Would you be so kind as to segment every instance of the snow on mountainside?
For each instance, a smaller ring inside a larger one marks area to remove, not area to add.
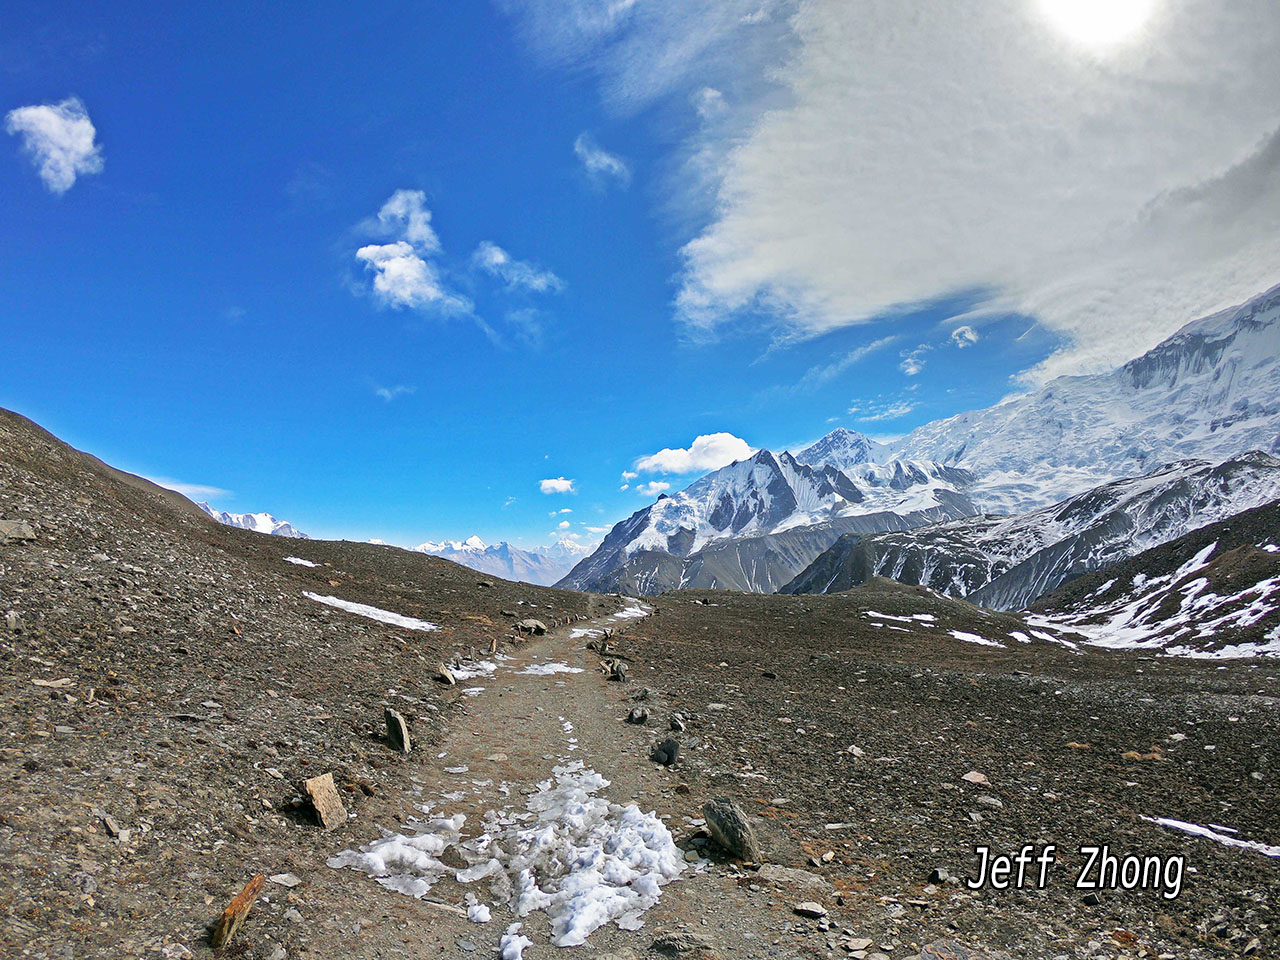
[[[978,479],[970,494],[985,511],[1011,513],[1042,507],[1109,480],[1142,474],[1162,464],[1192,457],[1216,462],[1252,449],[1280,454],[1280,290],[1278,286],[1242,305],[1190,323],[1156,347],[1108,374],[1057,378],[1033,392],[985,410],[969,412],[923,425],[892,446],[893,456],[929,460],[969,469]]]
[[[505,541],[489,546],[479,536],[472,536],[463,541],[426,542],[412,549],[449,560],[483,573],[509,580],[548,586],[563,578],[576,563],[593,550],[594,546],[579,544],[568,538],[561,538],[556,544],[527,550],[515,547]]]
[[[1280,503],[1271,503],[1214,523],[1116,565],[1078,579],[1045,599],[1027,621],[1080,641],[1110,648],[1158,651],[1171,656],[1217,659],[1280,657]]]
[[[976,511],[963,492],[973,479],[965,470],[924,462],[867,463],[863,457],[874,448],[859,445],[851,431],[840,431],[795,455],[764,450],[706,475],[673,496],[665,496],[615,526],[594,553],[576,566],[562,584],[580,589],[604,589],[620,582],[640,592],[651,593],[677,586],[713,586],[772,591],[785,582],[842,533],[851,529],[872,532],[970,515]],[[722,548],[728,541],[753,545],[727,562],[738,570],[728,571],[720,561],[703,570],[698,563],[677,563],[651,555],[687,560]],[[813,466],[799,459],[811,455],[816,459],[839,459],[847,464],[843,470],[828,463]],[[644,571],[618,579],[617,571],[637,558]],[[809,530],[808,536],[772,541],[768,538]]]
[[[874,441],[862,434],[843,428],[838,428],[814,443],[798,451],[794,455],[797,461],[816,468],[831,466],[843,472],[858,465],[877,462],[887,458],[889,448],[885,445]]]
[[[926,587],[996,609],[1019,609],[1074,578],[1175,539],[1195,529],[1280,498],[1280,460],[1255,451],[1215,466],[1203,461],[1181,461],[1140,477],[1112,482],[1043,509],[1014,517],[977,517],[900,532],[842,538],[781,591],[785,593],[837,593],[877,576]]]
[[[214,509],[206,502],[199,502],[197,506],[216,521],[223,524],[265,534],[302,539],[308,539],[307,535],[299,531],[289,522],[278,520],[269,513],[230,513]]]

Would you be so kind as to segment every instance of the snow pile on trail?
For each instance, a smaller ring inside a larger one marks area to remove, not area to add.
[[[383,623],[407,629],[422,631],[434,631],[440,628],[434,623],[406,616],[371,606],[341,599],[333,596],[320,595],[304,591],[303,596],[314,601]]]
[[[686,864],[667,827],[655,813],[644,813],[634,804],[623,806],[596,795],[610,782],[579,761],[554,767],[552,777],[538,784],[538,791],[528,798],[525,812],[487,810],[476,836],[463,840],[464,814],[409,823],[403,833],[387,833],[380,839],[328,859],[328,866],[363,871],[391,890],[417,898],[424,897],[439,880],[449,877],[465,885],[487,880],[493,905],[507,905],[518,918],[543,910],[551,920],[551,942],[557,946],[580,946],[592,932],[613,920],[621,929],[634,930],[643,926],[642,914],[658,903],[662,887],[682,873]],[[442,854],[452,848],[468,866],[455,868],[442,861]],[[519,956],[515,936],[503,939],[503,956],[510,945],[513,956]]]
[[[583,668],[574,667],[558,662],[551,662],[547,663],[532,663],[515,673],[522,675],[543,676],[550,676],[562,673],[580,673],[584,672]]]

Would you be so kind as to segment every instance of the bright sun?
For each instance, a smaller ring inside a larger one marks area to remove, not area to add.
[[[1093,46],[1105,46],[1121,42],[1136,33],[1148,19],[1158,0],[1039,0],[1039,5],[1046,16],[1056,28],[1076,41]]]

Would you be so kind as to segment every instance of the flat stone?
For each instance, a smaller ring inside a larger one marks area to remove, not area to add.
[[[827,888],[830,886],[826,880],[819,876],[808,871],[775,864],[763,864],[758,872],[761,879],[772,882]]]
[[[681,931],[673,933],[662,934],[652,943],[652,950],[672,956],[703,950],[710,950],[712,946],[711,941],[703,935],[688,931]]]
[[[812,901],[798,902],[792,908],[794,913],[801,916],[812,918],[822,918],[827,916],[827,910],[822,905]]]
[[[296,887],[302,883],[301,879],[292,873],[283,873],[274,875],[268,878],[271,883],[290,888]]]
[[[37,535],[33,528],[25,521],[0,520],[0,542],[31,541],[37,539]]]
[[[310,800],[318,821],[325,831],[330,831],[346,822],[347,814],[345,808],[337,792],[331,772],[304,781],[302,785],[304,792]]]

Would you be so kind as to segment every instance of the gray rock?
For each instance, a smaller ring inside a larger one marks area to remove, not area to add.
[[[731,798],[719,797],[708,801],[704,807],[704,814],[709,832],[718,845],[731,855],[750,862],[760,862],[761,858],[759,844],[753,829],[744,812]]]
[[[762,879],[770,882],[829,888],[830,884],[820,876],[807,871],[774,864],[763,864],[760,869],[758,875]]]
[[[0,520],[0,542],[32,541],[38,538],[32,527],[24,521],[6,520]]]
[[[683,732],[686,728],[686,724],[682,717],[678,714],[671,716],[669,724],[671,730],[677,732]]]
[[[515,625],[520,632],[537,636],[543,635],[547,633],[547,627],[543,622],[532,618],[525,618]]]
[[[680,931],[661,935],[652,943],[652,949],[660,953],[672,956],[703,950],[710,950],[712,946],[711,941],[706,937],[691,931]]]
[[[943,867],[935,867],[930,873],[928,877],[928,882],[936,884],[946,882],[950,875],[947,869]]]
[[[447,685],[451,686],[456,684],[456,680],[448,666],[442,662],[437,666],[436,673],[436,679]]]
[[[671,766],[677,761],[680,745],[676,740],[668,738],[656,745],[650,755],[651,759],[664,766]]]
[[[630,711],[626,719],[627,724],[642,725],[648,720],[648,712],[645,708],[637,706]]]
[[[813,918],[822,918],[827,916],[827,910],[822,905],[812,901],[796,903],[793,907],[793,912],[801,916]]]

